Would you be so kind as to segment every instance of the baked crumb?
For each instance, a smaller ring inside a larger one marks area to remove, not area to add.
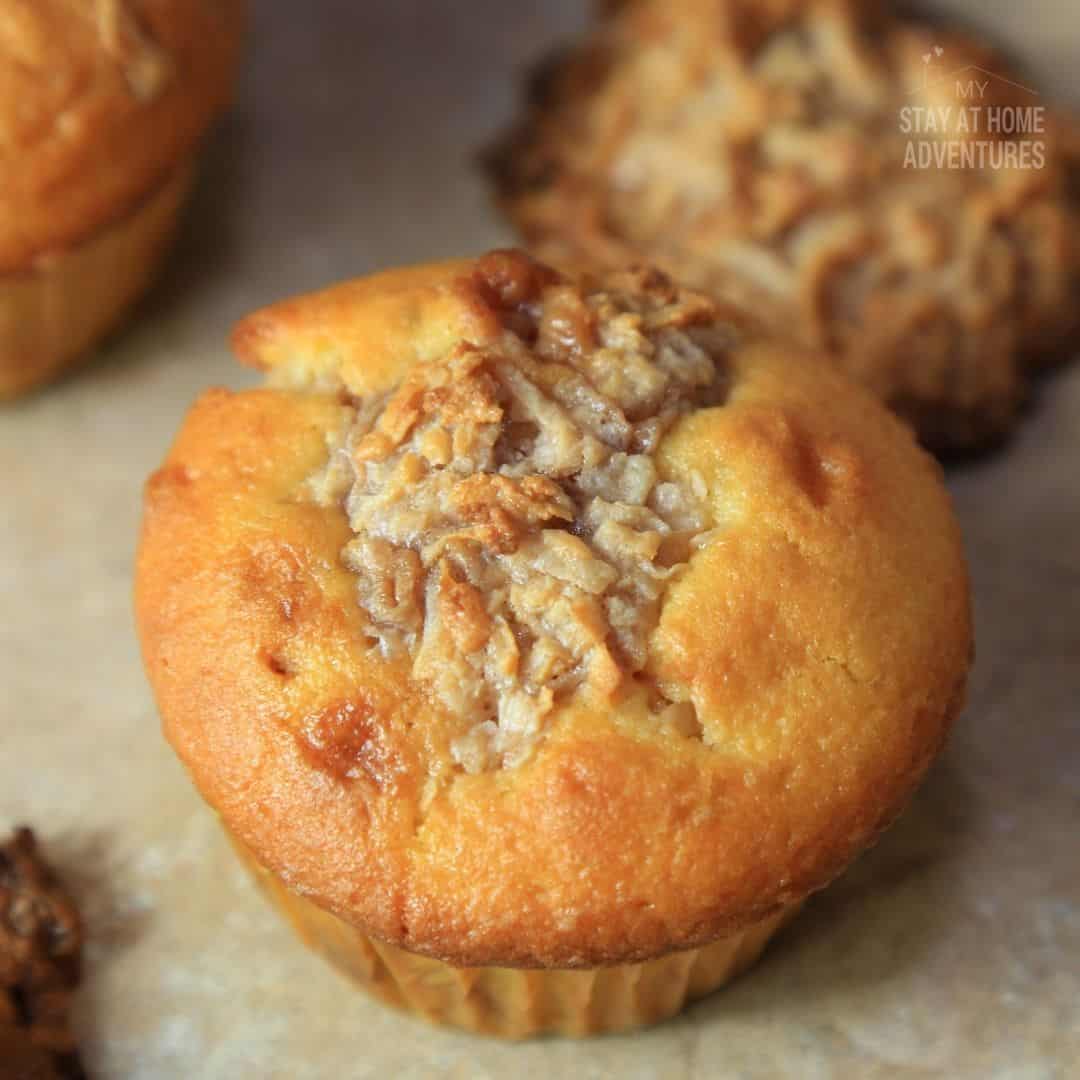
[[[85,1076],[77,1057],[67,1015],[79,975],[82,929],[77,910],[39,854],[32,831],[20,827],[6,844],[0,846],[0,1076],[78,1078]]]
[[[410,656],[414,676],[429,684],[445,707],[472,722],[451,746],[455,761],[469,773],[521,763],[529,755],[555,703],[579,691],[612,696],[625,678],[642,671],[665,587],[712,528],[705,481],[697,474],[675,479],[660,475],[654,452],[677,418],[699,407],[721,403],[725,388],[723,358],[738,336],[709,299],[678,289],[657,271],[629,271],[582,283],[571,283],[516,252],[493,252],[461,286],[498,316],[501,331],[494,344],[459,343],[445,357],[415,367],[390,395],[356,401],[350,422],[328,464],[310,483],[310,495],[322,505],[344,504],[355,536],[342,552],[345,564],[357,574],[359,601],[384,656]],[[696,726],[684,709],[665,709],[674,730],[686,733]]]

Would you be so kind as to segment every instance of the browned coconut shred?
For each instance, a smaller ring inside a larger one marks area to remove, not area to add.
[[[725,381],[722,359],[736,337],[709,300],[675,289],[664,276],[643,270],[610,275],[598,284],[575,284],[544,274],[522,255],[494,253],[475,272],[488,296],[505,296],[507,275],[529,276],[525,285],[514,279],[515,303],[501,311],[503,334],[482,346],[461,342],[445,356],[414,367],[390,394],[358,401],[327,465],[309,483],[310,494],[323,505],[343,504],[354,534],[341,557],[357,577],[357,594],[371,634],[386,657],[410,656],[413,676],[427,683],[445,709],[474,720],[452,744],[453,759],[469,773],[518,764],[528,758],[555,703],[583,690],[611,696],[623,680],[642,671],[665,588],[712,529],[705,481],[695,472],[677,481],[660,475],[654,455],[665,432],[685,413],[722,401]],[[679,730],[694,727],[685,707],[671,706],[667,719]]]

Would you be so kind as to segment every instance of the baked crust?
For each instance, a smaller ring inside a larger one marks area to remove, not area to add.
[[[287,919],[300,938],[361,987],[385,1003],[435,1023],[502,1038],[521,1039],[553,1034],[576,1038],[627,1031],[664,1021],[698,998],[715,992],[753,965],[774,936],[798,914],[798,904],[699,949],[681,950],[640,964],[616,965],[572,971],[453,966],[374,940],[294,892],[252,858],[250,852],[231,837],[234,849],[272,905]]]
[[[991,49],[963,35],[909,20],[878,3],[858,0],[640,0],[605,5],[609,14],[580,45],[550,63],[538,79],[524,119],[491,155],[500,202],[528,242],[545,257],[611,267],[645,259],[682,280],[748,305],[777,330],[837,356],[845,367],[915,426],[926,443],[938,449],[966,448],[999,437],[1013,425],[1026,393],[1026,367],[1058,356],[1075,339],[1078,288],[1076,128],[1074,119],[1047,107],[1044,134],[1010,136],[960,128],[951,118],[943,131],[922,135],[901,131],[902,108],[951,107],[953,119],[965,104],[946,75],[927,79],[930,71],[982,70],[990,88],[980,107],[1044,105]],[[1044,146],[1044,167],[907,168],[904,155],[911,141],[994,144],[1000,154],[1036,140]]]
[[[239,393],[211,390],[194,406],[162,468],[149,480],[137,571],[136,608],[144,656],[168,738],[229,830],[291,889],[382,941],[462,965],[574,967],[633,962],[705,943],[754,923],[826,884],[897,815],[940,745],[961,704],[971,645],[967,584],[960,541],[937,467],[872,397],[830,368],[789,348],[737,341],[724,355],[727,399],[677,419],[656,450],[661,472],[698,471],[721,530],[668,586],[649,644],[645,680],[696,708],[698,738],[657,724],[637,678],[608,693],[579,693],[557,703],[530,757],[510,767],[467,773],[450,750],[462,723],[412,672],[408,656],[383,658],[358,601],[356,576],[340,558],[353,533],[343,507],[319,504],[306,494],[356,402],[392,391],[410,371],[466,342],[483,349],[505,340],[508,315],[492,291],[490,257],[381,274],[277,305],[243,320],[233,340],[242,359],[268,371],[269,388]],[[540,273],[516,255],[494,257],[514,277]]]
[[[237,57],[244,6],[240,0],[3,0],[0,24],[0,273],[24,272],[40,265],[51,254],[75,247],[112,222],[125,216],[192,158],[198,140],[228,96]]]

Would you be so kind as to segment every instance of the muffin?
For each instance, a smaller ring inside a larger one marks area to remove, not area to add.
[[[47,1080],[53,1078],[84,1079],[68,1014],[80,976],[83,929],[77,909],[42,856],[31,829],[22,827],[0,845],[0,1075],[11,1080]]]
[[[145,661],[167,737],[246,860],[304,937],[382,998],[439,1021],[506,1036],[620,1030],[661,1020],[747,966],[810,893],[824,886],[897,815],[940,747],[962,700],[972,638],[962,548],[937,466],[874,398],[829,365],[761,340],[739,314],[650,270],[566,277],[515,251],[385,273],[272,306],[241,321],[233,338],[238,357],[268,373],[264,389],[207,392],[192,409],[162,468],[149,479],[137,571],[136,610]]]
[[[1077,339],[1077,143],[1075,121],[1050,107],[989,48],[965,35],[905,18],[893,6],[858,0],[625,0],[612,4],[583,43],[549,63],[537,80],[525,116],[489,158],[501,204],[528,243],[545,256],[610,267],[647,260],[686,282],[751,308],[774,329],[828,354],[915,426],[925,444],[940,450],[966,449],[1001,438],[1017,420],[1031,366],[1058,357]]]
[[[110,331],[150,283],[173,232],[180,207],[192,181],[200,139],[229,95],[241,29],[242,0],[104,0],[75,4],[54,0],[0,0],[0,398],[14,396],[57,374]]]

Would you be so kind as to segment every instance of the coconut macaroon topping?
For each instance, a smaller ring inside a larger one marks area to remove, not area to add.
[[[555,704],[578,692],[613,696],[626,679],[641,678],[664,590],[713,527],[700,475],[666,476],[655,456],[660,441],[681,415],[722,401],[725,382],[723,359],[738,337],[711,300],[676,288],[658,272],[632,271],[574,284],[518,253],[495,252],[461,283],[497,315],[501,331],[482,346],[463,340],[438,360],[416,366],[390,394],[353,401],[348,428],[309,488],[318,503],[344,505],[355,537],[344,549],[343,561],[357,576],[358,599],[373,639],[386,657],[410,656],[414,677],[427,683],[444,707],[475,722],[451,745],[454,759],[471,773],[525,760]],[[697,729],[691,706],[660,702],[660,720],[688,733]]]

